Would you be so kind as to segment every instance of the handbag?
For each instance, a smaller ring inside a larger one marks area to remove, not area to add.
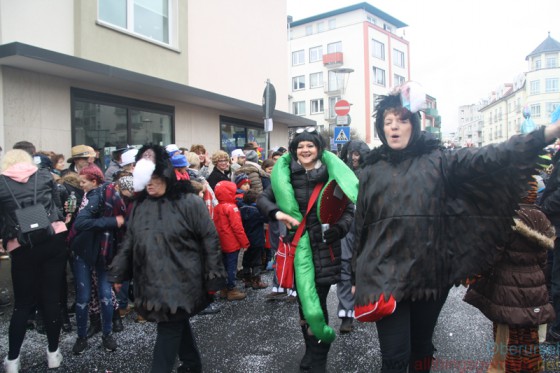
[[[296,248],[305,228],[306,218],[314,203],[317,198],[324,183],[318,183],[315,187],[309,201],[306,213],[298,227],[294,236],[291,242],[286,242],[284,237],[280,237],[279,242],[278,249],[276,253],[276,265],[275,270],[279,286],[288,289],[292,289],[294,286],[294,261]]]
[[[17,241],[23,246],[28,246],[32,247],[47,240],[47,239],[55,234],[44,206],[37,202],[37,175],[35,172],[34,195],[33,205],[22,207],[20,205],[8,184],[4,175],[3,179],[5,184],[15,202],[18,207],[14,212],[16,219]]]

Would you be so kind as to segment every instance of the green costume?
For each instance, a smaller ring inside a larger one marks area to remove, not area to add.
[[[334,330],[326,324],[315,285],[315,271],[310,241],[306,230],[297,245],[294,263],[297,289],[301,306],[305,319],[316,338],[323,342],[330,343],[335,339],[336,335]],[[277,204],[281,211],[300,221],[304,218],[301,213],[292,187],[285,187],[291,185],[290,168],[291,157],[288,152],[278,159],[273,169],[271,177],[272,187]],[[329,178],[325,188],[333,179],[354,204],[357,200],[358,188],[358,180],[353,172],[333,153],[325,151],[322,156],[321,161],[327,167]],[[320,209],[323,189],[317,203],[317,215],[320,220]]]

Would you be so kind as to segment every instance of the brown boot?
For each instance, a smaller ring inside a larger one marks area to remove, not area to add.
[[[260,276],[256,276],[252,278],[251,283],[252,288],[256,290],[264,289],[268,287],[268,284],[264,282],[261,281],[261,277]]]
[[[222,299],[226,299],[228,295],[228,289],[226,288],[222,288],[224,289],[221,289],[219,293],[219,297]]]
[[[227,291],[227,298],[229,301],[240,300],[245,299],[247,294],[235,288]]]

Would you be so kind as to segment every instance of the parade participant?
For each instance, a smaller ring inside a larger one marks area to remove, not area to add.
[[[526,135],[512,136],[508,141],[479,148],[465,148],[452,151],[445,151],[438,141],[429,134],[421,131],[418,101],[425,101],[425,95],[414,93],[421,88],[409,83],[397,92],[384,96],[377,102],[375,128],[383,144],[370,152],[361,173],[359,197],[356,205],[355,234],[356,240],[353,261],[355,276],[355,317],[360,320],[376,322],[382,356],[382,372],[429,372],[435,349],[432,342],[433,332],[450,287],[485,271],[493,264],[497,248],[507,241],[520,194],[526,188],[540,151],[560,134],[560,121]]]
[[[285,223],[290,232],[284,241],[290,242],[297,227],[306,215],[306,219],[304,232],[297,244],[294,266],[301,326],[306,348],[300,367],[303,371],[322,372],[326,370],[327,358],[331,343],[335,337],[335,332],[328,325],[328,315],[326,301],[331,285],[340,281],[340,240],[348,231],[352,219],[354,206],[349,202],[341,203],[339,220],[331,221],[320,220],[319,212],[328,185],[334,185],[333,180],[351,200],[355,200],[357,193],[357,178],[346,165],[332,153],[325,151],[325,142],[313,126],[299,131],[289,146],[289,152],[277,160],[272,172],[272,187],[264,191],[258,200],[257,204],[262,213],[271,220],[278,220]],[[308,206],[310,198],[317,186],[322,189],[322,195],[313,206]],[[326,223],[330,223],[330,227],[323,233],[321,226]]]
[[[154,167],[150,172],[150,179],[135,201],[124,241],[111,266],[111,278],[118,290],[122,281],[132,277],[134,281],[134,296],[135,310],[148,320],[157,322],[157,334],[151,369],[152,373],[171,372],[178,354],[182,365],[178,368],[178,372],[202,372],[201,360],[189,319],[205,308],[211,298],[210,294],[218,290],[223,286],[225,275],[222,263],[218,236],[203,201],[194,193],[184,193],[184,185],[178,188],[174,171],[163,148],[152,144]],[[144,167],[137,167],[134,172],[140,172]],[[144,148],[138,153],[141,157]]]
[[[8,335],[9,352],[4,361],[4,370],[9,373],[18,373],[20,365],[20,352],[27,328],[27,320],[31,311],[39,302],[42,307],[45,327],[48,343],[47,354],[48,368],[58,368],[63,360],[59,349],[60,323],[60,293],[66,260],[66,248],[64,240],[65,225],[63,219],[58,189],[48,169],[38,169],[27,152],[18,149],[6,152],[2,159],[2,174],[0,182],[0,210],[2,225],[2,242],[5,249],[10,253],[11,263],[11,272],[14,296],[14,307],[10,323]],[[52,223],[52,228],[56,234],[37,244],[21,244],[17,238],[17,219],[15,213],[19,208],[18,203],[28,207],[36,199],[37,203],[43,205]]]

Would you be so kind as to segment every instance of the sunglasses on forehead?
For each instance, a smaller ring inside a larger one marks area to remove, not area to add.
[[[300,134],[304,132],[313,133],[317,133],[317,127],[306,127],[304,128],[300,128],[296,130],[296,134]]]

